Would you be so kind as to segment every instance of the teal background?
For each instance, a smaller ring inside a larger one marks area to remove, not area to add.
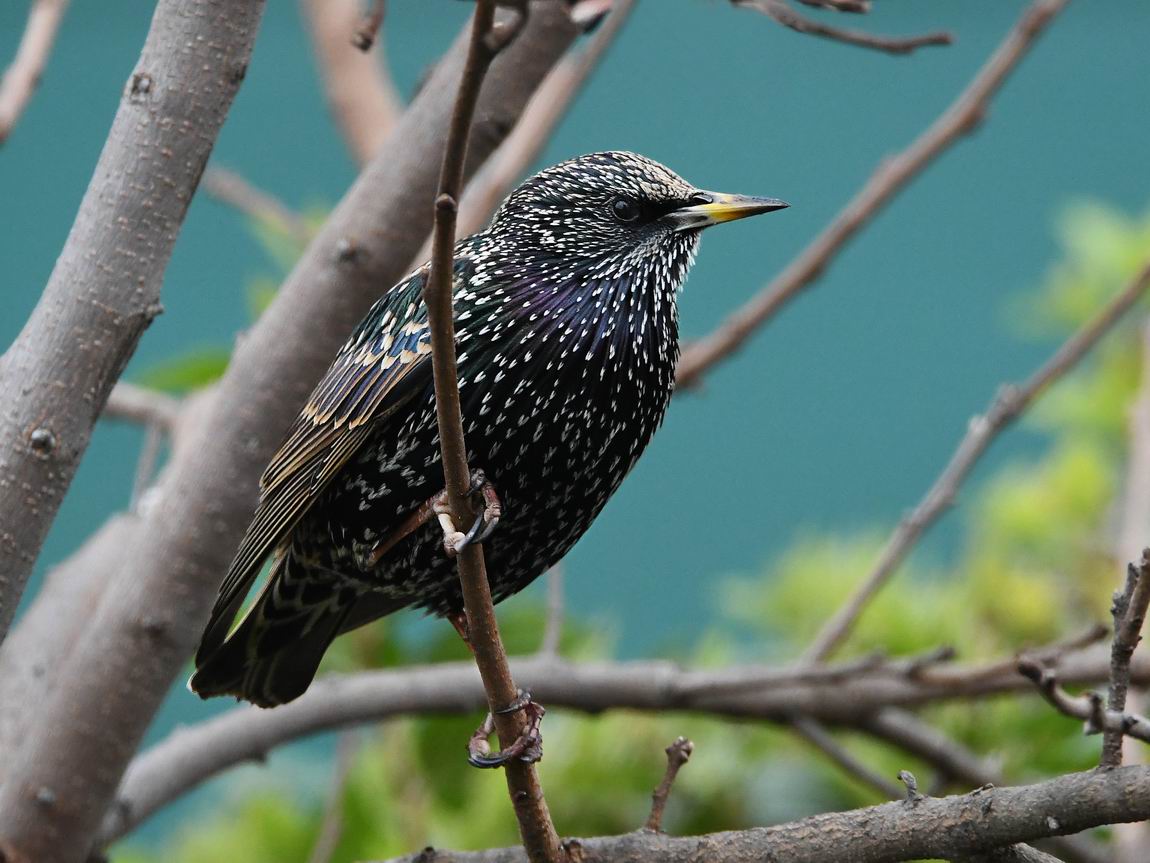
[[[676,399],[665,426],[630,479],[568,560],[568,604],[618,638],[623,655],[657,654],[698,634],[714,613],[713,587],[725,574],[754,572],[804,534],[890,527],[930,484],[966,425],[1003,380],[1024,377],[1053,346],[1021,336],[1028,322],[1010,317],[1011,299],[1039,282],[1057,252],[1054,224],[1062,206],[1090,197],[1136,212],[1147,204],[1149,122],[1146,51],[1150,6],[1139,0],[1073,1],[994,103],[986,123],[919,179],[836,260],[824,277],[695,392]],[[785,198],[791,210],[708,232],[681,304],[684,336],[703,335],[782,267],[839,209],[885,155],[905,147],[958,93],[1026,5],[1012,0],[882,1],[870,16],[835,21],[891,34],[949,28],[958,44],[898,58],[796,35],[758,14],[703,0],[645,0],[546,150],[540,164],[599,149],[631,149],[656,157],[702,187]],[[0,155],[0,344],[11,342],[35,303],[63,243],[149,24],[151,3],[73,3],[38,95]],[[212,158],[297,207],[333,204],[354,178],[354,168],[327,115],[296,4],[271,0],[249,73]],[[249,321],[245,284],[275,270],[235,212],[200,195],[191,207],[162,291],[166,312],[146,334],[127,375],[195,346],[230,344]],[[126,505],[141,434],[124,426],[102,423],[44,551],[42,568],[60,560],[112,512]],[[462,24],[468,5],[447,0],[392,0],[386,35],[394,75],[405,94]],[[178,687],[151,734],[214,711]],[[0,58],[11,57],[23,27],[26,3],[0,2]],[[1014,431],[992,452],[989,463],[1041,444],[1031,432]],[[951,515],[924,552],[945,557],[957,520]]]

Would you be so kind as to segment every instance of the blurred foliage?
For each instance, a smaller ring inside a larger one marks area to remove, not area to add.
[[[1025,421],[1048,437],[1041,457],[1010,461],[979,480],[962,498],[962,543],[952,562],[939,566],[918,553],[870,607],[843,653],[916,654],[949,643],[963,659],[990,658],[1073,634],[1106,617],[1108,599],[1121,570],[1110,549],[1125,460],[1127,412],[1137,387],[1141,360],[1136,319],[1108,339],[1073,375],[1044,397]],[[619,711],[591,718],[555,709],[546,719],[546,754],[540,768],[552,811],[564,833],[588,835],[624,832],[641,825],[663,766],[662,748],[681,733],[696,741],[696,754],[676,784],[665,822],[670,832],[689,833],[776,823],[815,812],[880,802],[874,791],[843,775],[781,728],[680,714],[652,716]],[[343,828],[334,861],[378,859],[430,844],[464,849],[514,843],[517,833],[500,774],[468,768],[462,749],[479,716],[393,720],[363,735],[341,797]],[[720,591],[720,623],[678,659],[697,665],[792,659],[877,558],[887,527],[868,536],[804,539],[756,576],[730,578]],[[260,788],[192,821],[162,849],[120,848],[114,859],[136,863],[205,863],[223,860],[269,863],[309,860],[325,804],[325,777],[302,789],[288,771],[272,769]],[[1079,205],[1064,219],[1064,257],[1038,290],[1014,307],[1044,340],[1062,339],[1123,286],[1150,248],[1150,218],[1131,220],[1097,205]],[[1099,744],[1034,697],[1008,697],[938,706],[925,712],[928,719],[978,752],[995,756],[1013,781],[1091,767]],[[447,626],[430,639],[406,634],[389,621],[357,631],[339,642],[325,661],[328,671],[466,658],[467,653]],[[908,768],[929,788],[931,769],[884,744],[848,732],[838,736],[855,755],[888,777]],[[505,638],[511,652],[530,652],[541,640],[543,609],[520,600],[500,610]],[[608,658],[611,640],[570,619],[561,648],[569,658]],[[177,375],[175,365],[164,372],[173,389],[207,365],[202,357]],[[286,268],[290,263],[277,239],[273,256]],[[253,294],[267,298],[266,284],[259,283]]]

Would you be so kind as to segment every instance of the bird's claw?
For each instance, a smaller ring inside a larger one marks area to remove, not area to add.
[[[545,713],[544,707],[532,700],[530,694],[521,690],[513,704],[487,715],[468,742],[469,763],[476,768],[496,768],[514,760],[532,764],[542,759],[542,746],[541,723]],[[523,710],[527,717],[527,723],[519,737],[509,746],[496,753],[491,753],[489,738],[495,729],[494,714],[505,715]]]
[[[471,544],[484,542],[495,530],[502,516],[502,504],[494,487],[482,470],[472,470],[468,497],[481,493],[483,500],[483,508],[466,534],[456,529],[445,494],[436,500],[432,507],[438,517],[444,533],[444,546],[448,556],[455,556]]]

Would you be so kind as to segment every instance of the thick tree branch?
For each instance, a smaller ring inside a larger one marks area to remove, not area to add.
[[[159,301],[162,278],[186,211],[219,130],[243,78],[263,8],[263,0],[210,0],[188,9],[179,0],[161,0],[139,60],[127,84],[106,143],[67,240],[33,314],[0,363],[0,526],[0,641],[4,637],[48,529],[86,449],[94,423],[147,325],[162,311]]]
[[[68,0],[33,0],[30,6],[27,24],[13,60],[0,79],[0,146],[6,141],[37,88],[50,55],[57,31],[68,4]]]
[[[953,37],[947,32],[935,32],[913,37],[889,37],[829,26],[800,15],[783,0],[732,0],[733,5],[754,9],[768,16],[780,24],[800,33],[813,35],[856,46],[869,48],[895,55],[906,55],[924,46],[953,44]],[[806,5],[832,8],[842,11],[863,12],[862,4],[847,0],[800,0]]]
[[[495,0],[478,0],[473,20],[471,38],[448,133],[435,205],[431,265],[424,293],[430,330],[438,429],[446,488],[455,524],[464,525],[474,517],[468,498],[470,477],[459,395],[453,315],[454,249],[458,201],[463,185],[468,136],[487,69],[500,51],[518,32],[527,13],[526,3],[507,20],[495,22]],[[471,544],[458,554],[457,563],[467,621],[468,641],[485,688],[487,704],[503,749],[508,748],[527,731],[529,717],[524,710],[510,710],[520,697],[499,632],[481,544]],[[564,856],[550,816],[535,766],[525,759],[511,758],[503,766],[524,849],[532,863],[560,863]]]
[[[615,708],[657,712],[680,711],[790,724],[796,716],[808,716],[826,724],[857,728],[890,741],[947,770],[967,784],[984,784],[998,778],[964,750],[944,747],[938,736],[886,709],[1029,691],[1031,686],[1016,672],[1017,659],[984,664],[922,668],[919,663],[845,663],[835,666],[777,668],[758,666],[724,669],[685,669],[668,662],[578,663],[538,656],[510,662],[515,678],[545,704],[593,713]],[[322,677],[297,701],[271,711],[242,706],[197,725],[180,729],[132,761],[103,829],[103,842],[119,838],[161,808],[214,774],[248,760],[262,760],[272,749],[305,735],[405,715],[428,713],[468,713],[487,708],[485,693],[473,663],[464,662]],[[1048,648],[1028,653],[1039,664],[1057,663],[1063,680],[1083,684],[1105,681],[1109,672],[1109,652],[1100,647],[1065,655]],[[1133,680],[1150,683],[1150,658],[1141,657],[1132,664]]]
[[[1108,772],[1075,773],[1027,786],[981,789],[964,795],[939,798],[924,797],[845,812],[823,814],[773,827],[678,838],[646,830],[615,837],[568,840],[580,850],[582,863],[698,863],[762,863],[766,861],[817,863],[843,859],[844,849],[850,848],[850,863],[885,863],[924,858],[962,859],[1017,843],[1077,832],[1097,826],[1150,818],[1150,767],[1124,767]],[[434,863],[524,863],[522,849],[508,848],[473,852],[434,851]],[[393,859],[390,863],[416,863],[429,857],[415,854]]]
[[[948,148],[979,125],[988,108],[989,103],[1047,25],[1063,7],[1067,0],[1035,0],[1006,38],[954,103],[902,153],[884,160],[864,186],[823,231],[770,283],[708,336],[687,346],[678,365],[677,386],[682,389],[698,384],[711,367],[737,351],[753,333],[803,289],[818,278],[839,251],[902,189]]]
[[[40,706],[36,724],[7,768],[16,781],[0,789],[0,836],[18,822],[50,839],[54,856],[69,860],[83,855],[113,797],[118,780],[172,680],[192,650],[216,590],[257,499],[257,477],[335,351],[385,286],[396,282],[430,227],[431,213],[413,203],[433,196],[454,89],[462,67],[461,52],[453,52],[438,66],[432,80],[402,118],[390,145],[386,144],[335,211],[252,330],[241,340],[205,422],[170,465],[167,476],[123,556],[120,571],[89,620],[83,646],[56,668],[56,692]],[[495,62],[482,96],[467,167],[469,173],[496,148],[540,81],[577,34],[561,2],[535,2],[523,35]],[[60,805],[45,812],[22,789],[51,788]]]
[[[329,109],[351,154],[359,165],[366,165],[376,154],[395,126],[402,111],[402,102],[389,75],[381,41],[374,38],[382,18],[382,3],[377,3],[381,18],[372,31],[372,39],[366,50],[358,50],[352,41],[363,25],[360,0],[300,0],[307,18]]]
[[[953,503],[963,482],[993,441],[1026,410],[1041,393],[1072,369],[1122,318],[1150,288],[1150,265],[1146,265],[1139,274],[1092,319],[1066,341],[1047,362],[1022,384],[1003,386],[984,414],[974,417],[946,467],[913,511],[903,518],[889,540],[874,568],[817,635],[804,657],[809,662],[823,661],[846,639],[865,607],[892,575],[921,537]]]

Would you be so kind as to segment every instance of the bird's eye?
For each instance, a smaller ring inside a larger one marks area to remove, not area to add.
[[[611,211],[615,218],[622,222],[628,223],[636,221],[641,216],[641,208],[639,204],[635,199],[628,197],[617,197],[610,204]]]

